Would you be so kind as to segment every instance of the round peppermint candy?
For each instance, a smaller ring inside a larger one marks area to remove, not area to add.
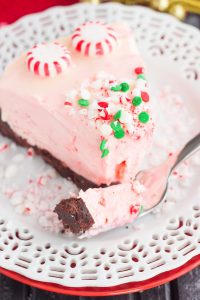
[[[83,23],[80,27],[77,28],[71,38],[72,40],[72,44],[75,49],[83,54],[88,56],[92,56],[105,55],[111,52],[116,48],[117,44],[117,38],[116,33],[114,29],[108,25],[102,22],[98,21],[94,22],[90,21],[90,22]]]
[[[66,46],[57,42],[52,42],[54,43],[45,43],[39,44],[35,46],[26,54],[26,58],[27,66],[28,70],[36,75],[38,75],[44,77],[53,77],[57,75],[66,71],[70,65],[71,61],[71,56],[69,51]]]

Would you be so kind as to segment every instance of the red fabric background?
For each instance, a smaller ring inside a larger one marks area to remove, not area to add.
[[[67,5],[72,4],[79,1],[73,0],[0,0],[0,23],[11,23],[15,21],[19,18],[27,14],[28,14],[41,11],[49,7],[55,6],[58,5]]]

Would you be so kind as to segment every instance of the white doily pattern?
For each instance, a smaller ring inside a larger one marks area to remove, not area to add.
[[[195,255],[200,254],[200,205],[198,199],[200,192],[196,187],[198,186],[199,166],[196,170],[198,176],[193,180],[192,187],[184,192],[184,206],[181,202],[176,203],[175,209],[168,214],[145,217],[143,221],[137,221],[134,225],[112,231],[89,240],[79,240],[45,232],[32,220],[27,217],[16,215],[13,209],[5,199],[0,199],[0,266],[9,269],[36,280],[56,283],[68,286],[111,286],[126,283],[132,281],[141,281],[152,277],[160,273],[177,267],[183,264]],[[162,15],[140,7],[128,7],[116,4],[108,4],[97,6],[81,4],[70,7],[54,8],[42,13],[26,17],[14,24],[0,30],[0,73],[4,69],[8,62],[25,50],[29,49],[35,42],[47,41],[69,34],[82,22],[86,20],[101,19],[111,22],[121,19],[129,23],[135,33],[138,44],[147,62],[159,68],[168,63],[173,69],[169,73],[175,70],[190,88],[192,90],[199,91],[200,71],[200,35],[198,31],[177,21],[172,17]]]

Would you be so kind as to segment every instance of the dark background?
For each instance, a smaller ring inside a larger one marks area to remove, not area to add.
[[[200,300],[200,268],[197,269],[178,279],[166,284],[144,292],[120,296],[109,297],[109,300],[113,299],[118,300]],[[60,295],[40,290],[17,282],[2,275],[0,275],[0,300],[67,300],[88,300],[88,297],[79,297]],[[74,0],[19,0],[21,1],[12,0],[12,5],[10,5],[11,1],[5,0],[0,0],[0,23],[11,23],[23,15],[28,13],[40,11],[50,6],[71,4],[75,2]],[[185,22],[200,28],[200,16],[194,15],[187,15]],[[97,298],[93,297],[93,299],[101,299],[104,297]]]

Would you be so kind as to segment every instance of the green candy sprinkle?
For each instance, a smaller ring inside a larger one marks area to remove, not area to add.
[[[85,107],[89,106],[89,104],[90,104],[88,100],[84,99],[79,99],[78,102],[79,105]]]
[[[139,121],[142,123],[147,123],[149,120],[149,114],[146,112],[141,112],[138,117]]]
[[[119,139],[123,138],[125,134],[124,129],[122,128],[120,123],[115,121],[116,122],[111,122],[110,125],[114,132],[114,136]]]
[[[142,102],[142,98],[139,96],[135,96],[132,101],[132,104],[135,106],[139,106]]]
[[[114,116],[115,121],[116,120],[120,119],[122,111],[120,109]]]
[[[118,91],[127,92],[130,88],[129,84],[125,82],[122,83],[116,86],[111,87],[111,90],[114,91]]]
[[[144,209],[144,206],[142,204],[140,207],[139,215],[143,213]]]
[[[104,139],[103,139],[100,144],[100,149],[102,152],[105,148],[107,141]]]
[[[109,150],[107,148],[103,150],[102,153],[101,158],[103,158],[109,154]]]
[[[125,135],[125,133],[122,127],[120,130],[115,131],[114,136],[116,137],[114,138],[120,139],[124,137]]]
[[[114,121],[110,123],[110,125],[113,130],[114,131],[118,131],[122,129],[121,124],[119,122],[115,121]]]
[[[137,77],[137,79],[141,79],[146,80],[145,76],[143,74],[139,74]]]
[[[111,90],[114,91],[120,91],[121,89],[121,84],[116,86],[111,87]]]
[[[130,87],[128,83],[124,82],[122,83],[121,84],[121,91],[126,92],[128,91]]]

